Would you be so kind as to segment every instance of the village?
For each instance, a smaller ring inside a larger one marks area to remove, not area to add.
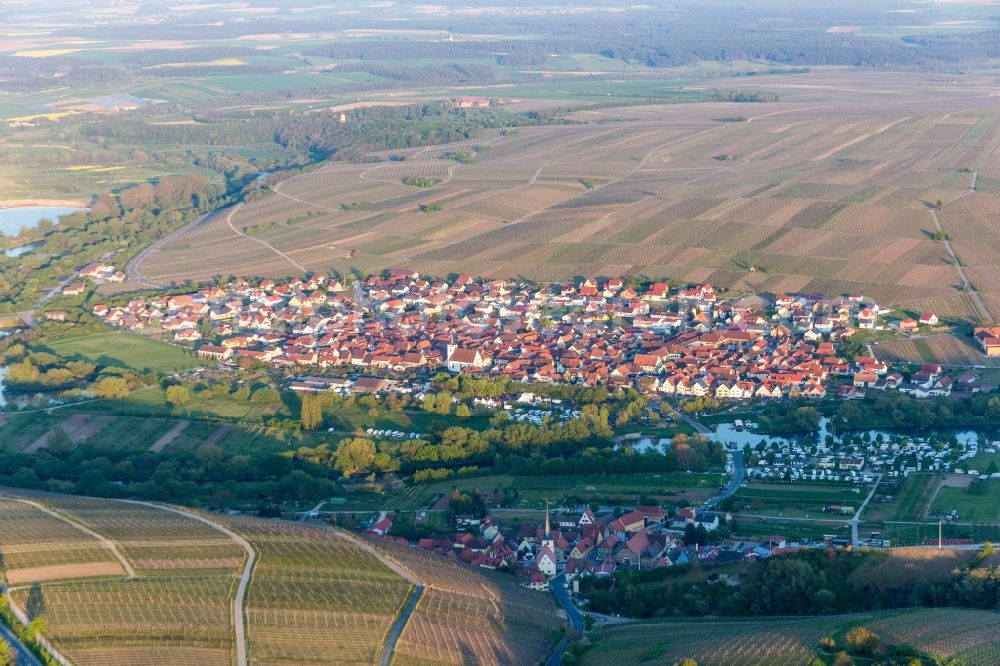
[[[907,377],[871,355],[842,359],[837,347],[859,332],[890,329],[902,332],[939,323],[933,312],[911,319],[884,320],[887,311],[859,294],[834,297],[781,295],[768,304],[759,295],[723,300],[708,283],[673,290],[663,281],[633,287],[620,278],[588,279],[576,284],[535,285],[459,276],[450,281],[429,279],[411,271],[393,270],[350,285],[321,275],[285,281],[240,279],[187,294],[133,299],[121,305],[96,304],[91,313],[110,325],[193,347],[204,359],[229,363],[254,361],[311,372],[309,380],[292,387],[301,391],[335,390],[346,393],[409,391],[406,378],[442,371],[508,378],[515,381],[629,388],[663,397],[745,400],[859,398],[869,391],[897,390],[919,398],[948,395],[957,390],[975,390],[943,372],[941,366],[927,364]],[[318,372],[347,368],[374,376],[354,378],[316,376]],[[977,339],[988,354],[1000,341],[988,329],[977,329]],[[113,266],[95,268],[115,280]]]
[[[524,522],[508,530],[492,515],[462,514],[455,516],[455,531],[416,540],[416,547],[477,567],[516,573],[523,586],[536,590],[548,590],[552,578],[561,574],[570,580],[579,576],[610,576],[620,568],[648,569],[693,563],[731,562],[790,552],[788,542],[781,536],[750,544],[730,539],[720,545],[705,546],[710,540],[716,542],[720,519],[718,514],[691,508],[668,512],[659,506],[638,506],[624,513],[608,509],[597,515],[589,506],[574,510],[564,508],[554,514],[546,506],[544,522]],[[392,535],[393,516],[387,513],[365,531],[371,536],[410,545],[405,538]]]
[[[473,566],[515,573],[524,587],[542,591],[548,590],[551,580],[559,574],[570,580],[577,577],[610,576],[621,568],[649,569],[694,563],[713,564],[761,558],[793,551],[806,544],[792,544],[783,537],[747,540],[718,538],[720,515],[689,507],[668,511],[659,506],[640,505],[624,512],[603,508],[599,514],[589,507],[562,508],[555,514],[546,506],[544,522],[522,522],[507,530],[493,515],[462,514],[455,517],[455,530],[416,540],[415,547]],[[410,546],[408,539],[392,535],[393,513],[383,515],[365,531],[371,536]]]

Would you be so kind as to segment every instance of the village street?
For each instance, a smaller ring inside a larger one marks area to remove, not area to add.
[[[42,666],[42,664],[18,638],[15,634],[8,629],[5,625],[0,624],[0,637],[12,647],[15,654],[15,663],[19,666]]]
[[[574,604],[566,587],[567,583],[564,573],[551,579],[549,587],[559,603],[566,612],[573,633],[562,640],[545,662],[546,666],[558,666],[565,648],[569,641],[583,635],[585,628],[583,616]]]

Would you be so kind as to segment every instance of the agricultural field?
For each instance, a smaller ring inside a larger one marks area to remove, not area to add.
[[[583,653],[580,662],[586,666],[607,663],[610,658],[616,663],[673,664],[685,658],[694,658],[700,666],[727,666],[734,664],[749,666],[770,666],[774,664],[806,664],[814,654],[814,648],[823,637],[831,635],[841,627],[858,621],[852,615],[814,618],[781,618],[746,621],[677,621],[646,623],[601,628],[591,637],[592,647]]]
[[[988,666],[1000,660],[1000,615],[994,612],[956,609],[935,609],[918,611],[868,622],[865,626],[877,633],[887,642],[895,644],[905,644],[936,656],[955,659],[968,666]]]
[[[841,515],[823,513],[823,509],[831,505],[846,506],[857,509],[867,496],[869,487],[832,483],[809,483],[794,484],[774,484],[754,483],[747,487],[738,489],[735,497],[738,507],[747,513],[789,517],[813,517],[819,519],[827,518],[835,520]]]
[[[893,502],[881,510],[886,519],[907,521],[924,519],[943,476],[935,474],[911,474],[904,481],[898,495],[894,498]]]
[[[1000,367],[1000,357],[986,357],[970,338],[948,335],[937,335],[918,339],[885,341],[872,345],[877,358],[889,362],[902,362],[919,364],[932,363],[948,366],[966,367],[972,365],[993,368]]]
[[[187,514],[182,515],[159,507],[122,502],[9,491],[0,501],[0,509],[9,520],[0,521],[0,541],[13,603],[31,619],[41,617],[46,624],[46,637],[75,664],[145,663],[150,664],[231,664],[233,652],[231,601],[245,558],[244,550],[227,535]]]
[[[580,664],[604,664],[611,658],[617,663],[673,664],[684,658],[693,658],[702,666],[805,664],[809,662],[822,638],[835,635],[855,626],[865,626],[879,635],[886,644],[910,646],[936,657],[955,659],[970,666],[985,666],[995,663],[1000,653],[1000,614],[984,611],[936,609],[916,611],[821,617],[758,619],[745,621],[725,620],[705,620],[650,622],[599,629],[592,637],[592,646],[581,655]]]
[[[540,662],[562,635],[565,622],[558,613],[554,597],[521,588],[514,577],[491,572],[470,570],[435,554],[378,542],[377,546],[424,584],[425,588],[397,644],[392,663],[398,665],[453,664],[528,664]]]
[[[435,149],[395,151],[407,161],[370,165],[331,164],[280,183],[270,195],[230,210],[151,253],[138,267],[145,277],[167,282],[249,272],[279,276],[332,269],[364,272],[403,266],[438,275],[463,272],[559,281],[586,274],[632,274],[707,282],[726,289],[764,292],[863,293],[881,303],[934,308],[943,316],[972,322],[987,318],[974,295],[966,292],[947,246],[938,240],[931,208],[940,204],[939,217],[987,306],[999,286],[988,279],[996,254],[967,252],[960,244],[975,220],[974,243],[1000,242],[1000,231],[990,226],[994,211],[1000,211],[1000,192],[985,175],[1000,166],[997,119],[983,81],[971,78],[942,98],[939,83],[908,74],[893,78],[892,102],[862,91],[870,74],[819,72],[797,77],[758,77],[757,84],[782,95],[782,102],[752,104],[702,103],[639,106],[575,112],[577,124],[521,128]],[[446,159],[448,153],[480,150],[471,164]],[[745,122],[720,122],[738,112]],[[430,187],[408,187],[416,178]],[[807,79],[811,94],[800,92]]]
[[[395,648],[394,663],[439,663],[530,664],[542,659],[561,634],[564,623],[551,596],[520,588],[513,577],[477,570],[429,553],[384,542],[368,542],[326,527],[246,517],[195,513],[152,504],[0,489],[0,569],[9,584],[14,610],[27,620],[44,619],[46,637],[74,664],[101,666],[109,664],[232,664],[237,651],[233,604],[252,550],[254,562],[245,597],[246,650],[254,664],[376,664],[389,646],[389,631],[420,582],[425,589]]]
[[[940,515],[944,515],[955,510],[962,522],[981,523],[995,523],[1000,522],[1000,481],[991,480],[964,487],[944,485],[940,488],[933,502],[931,509]]]
[[[438,498],[448,495],[456,488],[465,491],[480,490],[484,492],[516,492],[516,499],[510,509],[533,511],[542,509],[546,500],[557,502],[570,501],[620,501],[624,503],[635,503],[642,497],[652,497],[667,503],[685,500],[692,504],[701,503],[717,493],[722,477],[715,473],[699,474],[667,473],[630,474],[530,476],[494,475],[444,481],[437,483],[415,486],[402,497],[386,503],[386,508],[413,510],[432,507]]]
[[[109,330],[81,335],[72,335],[47,341],[47,345],[53,352],[71,360],[81,360],[89,362],[171,374],[203,365],[190,351],[140,336],[119,331]]]
[[[284,664],[330,663],[332,654],[342,664],[377,664],[384,649],[388,632],[414,586],[356,545],[322,528],[254,519],[231,518],[226,524],[250,541],[258,554],[246,606],[250,653],[255,663]]]

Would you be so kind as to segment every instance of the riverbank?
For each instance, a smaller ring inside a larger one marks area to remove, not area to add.
[[[89,207],[91,203],[91,199],[69,199],[65,200],[59,199],[15,199],[11,200],[0,200],[0,210],[12,208],[31,207],[56,207],[79,208],[85,208]]]

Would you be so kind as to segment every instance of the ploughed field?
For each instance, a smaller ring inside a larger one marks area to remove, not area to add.
[[[320,526],[196,512],[158,505],[67,496],[0,488],[0,580],[7,580],[11,605],[22,622],[41,618],[43,635],[72,663],[87,666],[141,664],[229,665],[237,662],[234,602],[250,557],[238,539],[245,539],[256,556],[243,605],[247,662],[254,664],[378,664],[386,651],[394,647],[393,663],[448,664],[534,664],[545,657],[565,625],[550,594],[521,589],[513,576],[494,575],[418,550],[365,540]],[[425,592],[393,647],[388,636],[419,582]]]
[[[391,153],[406,160],[358,165],[332,164],[282,182],[271,191],[162,244],[138,265],[144,277],[165,282],[233,275],[288,275],[329,269],[370,271],[403,266],[438,276],[458,272],[560,281],[579,275],[641,275],[702,282],[733,290],[838,294],[858,291],[883,303],[905,304],[914,311],[930,306],[939,315],[978,321],[988,316],[964,286],[953,251],[987,307],[1000,310],[1000,214],[1000,131],[995,102],[985,81],[901,74],[890,79],[868,73],[818,73],[791,77],[758,77],[754,86],[781,95],[781,102],[757,104],[701,103],[579,111],[570,116],[574,124],[519,128],[504,135],[494,132],[461,144]],[[448,156],[482,147],[473,163],[459,163]]]

